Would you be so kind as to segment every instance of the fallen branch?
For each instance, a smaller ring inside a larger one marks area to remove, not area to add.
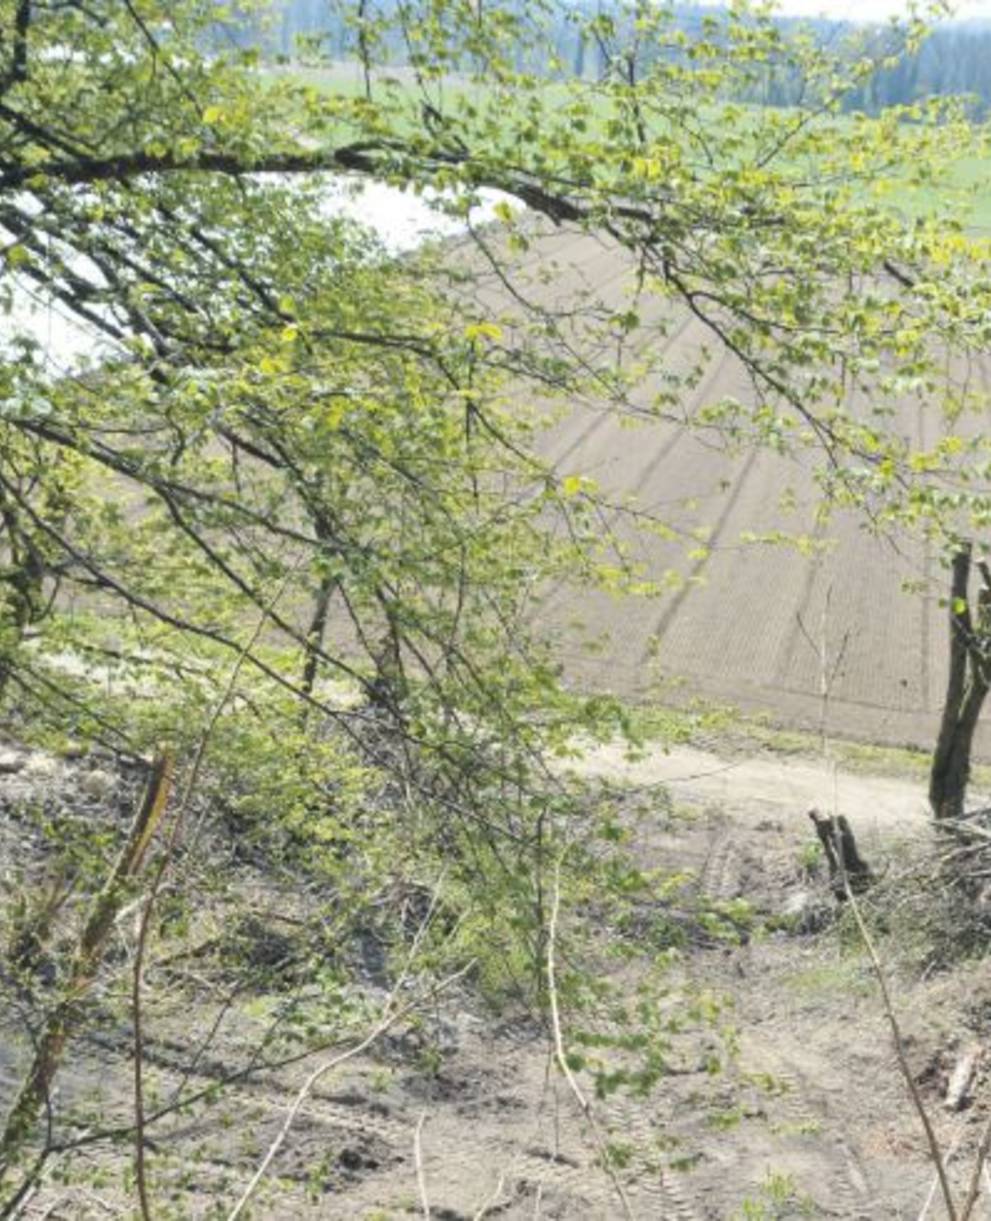
[[[505,1172],[501,1172],[495,1188],[473,1215],[472,1221],[481,1221],[490,1210],[500,1206],[504,1203],[501,1199],[506,1177]]]
[[[427,1111],[422,1111],[418,1120],[414,1135],[414,1162],[424,1221],[430,1221],[431,1213],[422,1156],[422,1130],[427,1117]]]
[[[952,1111],[959,1111],[971,1100],[973,1083],[978,1067],[983,1056],[983,1047],[979,1044],[973,1044],[959,1058],[949,1081],[944,1100],[945,1109]]]

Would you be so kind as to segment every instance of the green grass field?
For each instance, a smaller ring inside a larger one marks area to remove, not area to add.
[[[941,167],[941,180],[932,185],[900,184],[894,178],[880,197],[885,203],[909,216],[945,215],[960,223],[967,231],[979,235],[991,234],[991,152],[982,151],[961,155],[951,163]],[[308,67],[295,65],[262,69],[262,78],[270,86],[287,83],[312,87],[324,93],[356,98],[365,93],[365,82],[359,62],[353,61]],[[484,86],[457,78],[431,83],[432,96],[453,114],[461,103],[481,103],[486,99]],[[411,104],[411,113],[418,113],[419,96],[415,80],[409,68],[395,67],[374,77],[373,87],[380,88],[385,85]],[[566,85],[549,81],[546,87],[545,114],[562,113],[574,96]],[[603,95],[593,96],[591,115],[605,118],[609,103]],[[981,131],[975,130],[974,146],[984,145]]]

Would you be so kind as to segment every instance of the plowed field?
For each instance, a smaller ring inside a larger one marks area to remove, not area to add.
[[[559,652],[573,683],[630,695],[727,703],[795,725],[819,725],[824,656],[829,688],[827,726],[834,734],[896,744],[931,745],[946,682],[947,616],[939,604],[948,576],[923,542],[907,536],[876,537],[854,513],[836,515],[826,526],[817,525],[814,468],[821,455],[785,459],[765,451],[728,452],[714,435],[672,421],[631,425],[629,414],[590,404],[577,406],[547,430],[541,446],[561,474],[591,477],[613,499],[633,495],[641,509],[660,517],[679,534],[670,541],[616,517],[611,525],[643,564],[645,578],[670,585],[661,597],[622,598],[561,587],[550,592],[541,610],[544,625],[559,634]],[[540,307],[562,310],[593,301],[615,311],[626,307],[633,276],[621,253],[594,238],[561,230],[534,242],[512,280],[522,297]],[[680,373],[693,366],[706,342],[714,355],[682,405],[686,417],[726,396],[752,401],[753,391],[743,368],[730,353],[719,352],[699,321],[673,314],[663,335],[652,339],[649,312],[671,307],[656,304],[641,311],[643,327],[635,342],[665,344],[665,367]],[[890,426],[921,445],[933,445],[942,427],[938,405],[911,400],[902,402]],[[777,531],[813,540],[804,555],[794,546],[744,540]],[[496,308],[507,299],[493,277],[489,302]],[[986,369],[976,366],[970,376],[986,380]],[[691,557],[701,539],[708,554]],[[985,421],[969,420],[966,428],[982,428]]]

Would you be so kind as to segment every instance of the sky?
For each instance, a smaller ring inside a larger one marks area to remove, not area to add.
[[[433,211],[423,199],[409,191],[402,191],[384,184],[369,182],[348,187],[329,185],[326,198],[327,212],[347,215],[373,228],[387,248],[395,252],[410,249],[428,237],[450,236],[463,230],[464,226],[454,219]],[[94,359],[110,350],[111,345],[73,317],[54,300],[25,281],[15,287],[14,302],[10,317],[3,320],[6,331],[27,333],[39,344],[52,373],[65,374],[83,358]],[[494,205],[507,197],[493,191],[482,191],[482,205],[473,212],[473,222],[479,223],[492,218]],[[0,359],[3,355],[3,343],[0,339]],[[4,235],[0,229],[0,242]]]
[[[783,13],[805,16],[826,16],[856,21],[871,21],[884,20],[894,16],[903,17],[909,13],[909,6],[906,0],[779,0],[776,8]],[[991,0],[958,0],[952,6],[954,19],[965,19],[982,18],[991,20]],[[922,10],[926,7],[923,2],[917,6]]]

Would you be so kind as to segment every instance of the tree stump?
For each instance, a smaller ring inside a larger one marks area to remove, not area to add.
[[[853,831],[845,816],[825,816],[813,807],[808,813],[827,858],[832,889],[837,898],[841,900],[846,899],[847,883],[852,892],[857,893],[864,891],[873,879],[872,869],[860,854]]]

